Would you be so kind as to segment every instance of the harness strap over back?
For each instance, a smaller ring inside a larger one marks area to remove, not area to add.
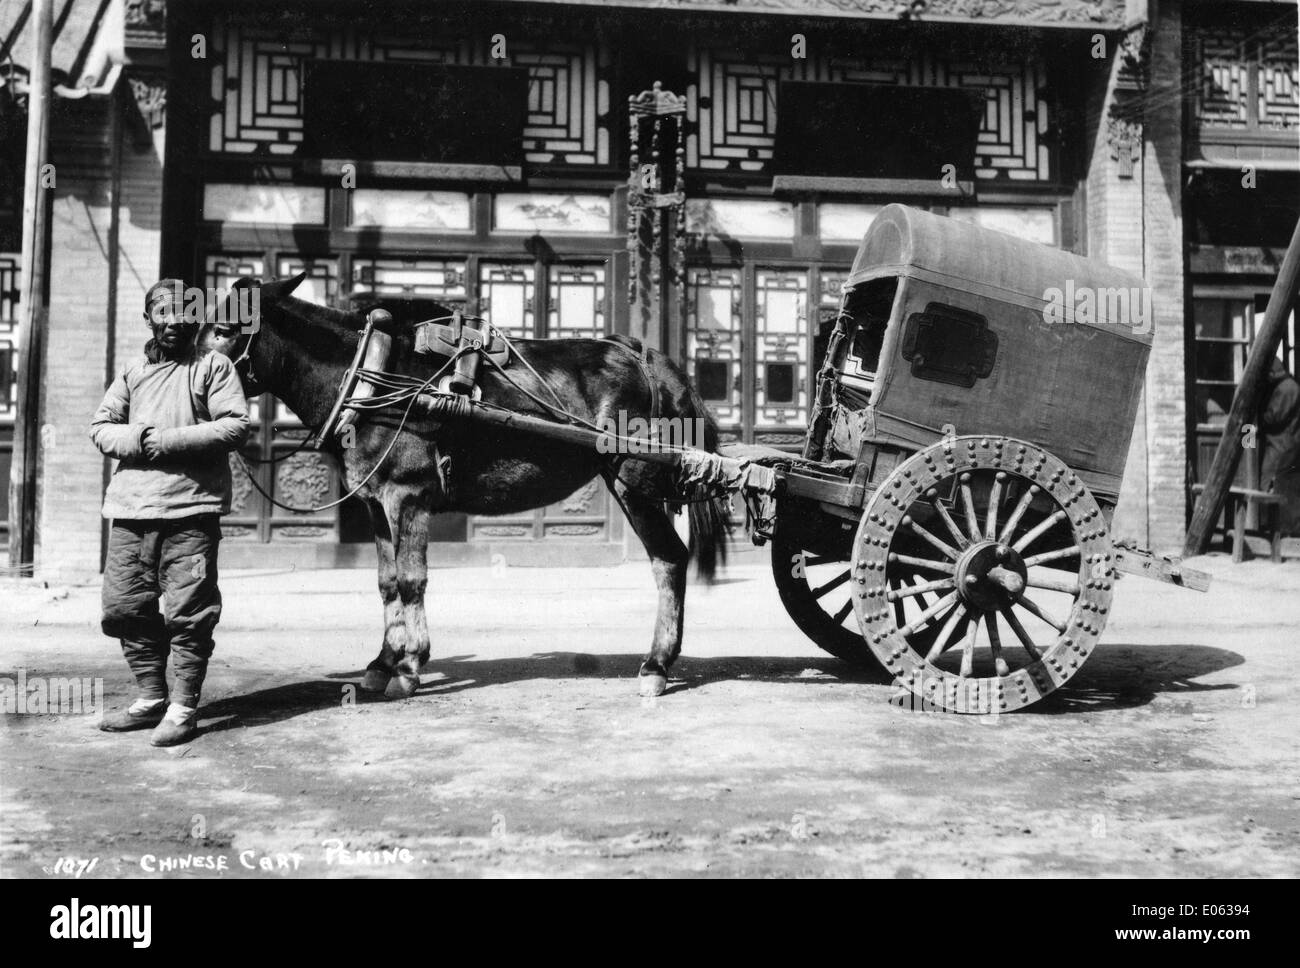
[[[334,435],[340,433],[357,421],[358,413],[355,408],[344,406],[344,401],[351,399],[367,399],[375,395],[376,387],[370,380],[359,376],[358,370],[382,371],[387,363],[392,344],[392,337],[386,332],[376,329],[376,323],[384,323],[391,319],[390,313],[381,309],[374,309],[368,315],[353,360],[342,380],[339,392],[329,416],[321,428],[317,443],[318,447]]]

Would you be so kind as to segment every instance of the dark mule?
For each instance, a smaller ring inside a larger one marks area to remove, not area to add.
[[[693,556],[702,575],[710,578],[725,548],[726,504],[717,498],[689,502],[690,549],[679,538],[667,505],[675,497],[672,466],[627,459],[612,473],[611,456],[516,431],[438,422],[416,410],[383,465],[358,492],[370,511],[376,537],[379,587],[384,604],[385,628],[381,653],[368,667],[362,687],[396,698],[408,696],[419,686],[419,671],[431,653],[424,601],[427,579],[426,553],[431,515],[445,510],[488,515],[519,513],[559,502],[599,475],[604,475],[649,555],[660,598],[652,643],[639,671],[642,695],[660,695],[665,689],[668,669],[680,652],[687,564]],[[363,320],[360,314],[325,308],[291,296],[301,277],[260,284],[260,320],[253,336],[219,323],[205,325],[200,345],[234,358],[247,393],[272,392],[314,431],[328,419],[342,378],[355,353]],[[717,426],[677,365],[663,354],[650,350],[643,370],[632,339],[515,340],[515,345],[562,401],[565,410],[596,424],[649,417],[656,398],[660,417],[703,421],[705,450],[716,451]],[[338,461],[347,490],[359,486],[389,447],[405,407],[362,415],[350,448],[328,440],[324,449]],[[478,375],[484,401],[524,413],[547,416],[543,409],[485,365]],[[437,370],[432,358],[414,353],[412,336],[397,326],[387,370],[425,379]],[[526,367],[512,364],[508,373],[522,387],[547,402],[553,399]],[[646,378],[658,384],[653,394]]]

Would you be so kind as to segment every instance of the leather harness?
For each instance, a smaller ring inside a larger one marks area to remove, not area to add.
[[[450,324],[434,319],[416,324],[414,348],[418,354],[455,359],[453,372],[442,378],[437,385],[437,391],[477,399],[482,395],[477,380],[481,358],[485,356],[498,367],[505,369],[511,362],[512,346],[506,337],[484,320],[482,328],[470,327],[461,311],[452,313]],[[392,316],[385,310],[377,308],[368,313],[353,359],[342,380],[334,405],[317,438],[316,448],[355,424],[359,417],[358,408],[347,404],[376,396],[378,388],[365,374],[383,372],[391,353],[393,338],[383,327],[391,324]],[[638,349],[618,339],[607,338],[600,340],[619,348],[635,361],[647,385],[652,433],[660,409],[659,388],[648,366],[648,349],[643,345]],[[613,467],[621,466],[622,461],[616,458]]]

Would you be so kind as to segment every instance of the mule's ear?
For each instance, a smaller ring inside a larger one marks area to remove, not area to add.
[[[286,279],[279,279],[263,283],[261,287],[263,296],[272,300],[279,299],[291,295],[298,286],[305,280],[307,275],[305,271]]]

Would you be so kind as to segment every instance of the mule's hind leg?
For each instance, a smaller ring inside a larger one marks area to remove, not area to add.
[[[642,542],[649,556],[658,592],[658,604],[655,628],[651,647],[639,670],[639,691],[642,696],[659,696],[666,690],[667,671],[681,651],[684,602],[688,560],[688,550],[676,532],[671,518],[661,501],[646,497],[618,482],[614,486],[632,527]]]
[[[404,622],[399,595],[394,545],[386,516],[381,505],[377,501],[368,502],[375,538],[378,563],[378,585],[384,609],[384,637],[379,655],[368,665],[360,687],[369,692],[383,692],[388,685],[399,657],[393,646],[394,631],[403,628]]]
[[[427,587],[427,547],[429,526],[432,514],[424,504],[424,496],[409,492],[394,496],[385,502],[390,526],[394,535],[397,608],[401,624],[392,637],[396,658],[393,677],[386,686],[385,694],[389,699],[407,698],[417,690],[420,684],[419,670],[429,658],[430,642],[424,600]]]

